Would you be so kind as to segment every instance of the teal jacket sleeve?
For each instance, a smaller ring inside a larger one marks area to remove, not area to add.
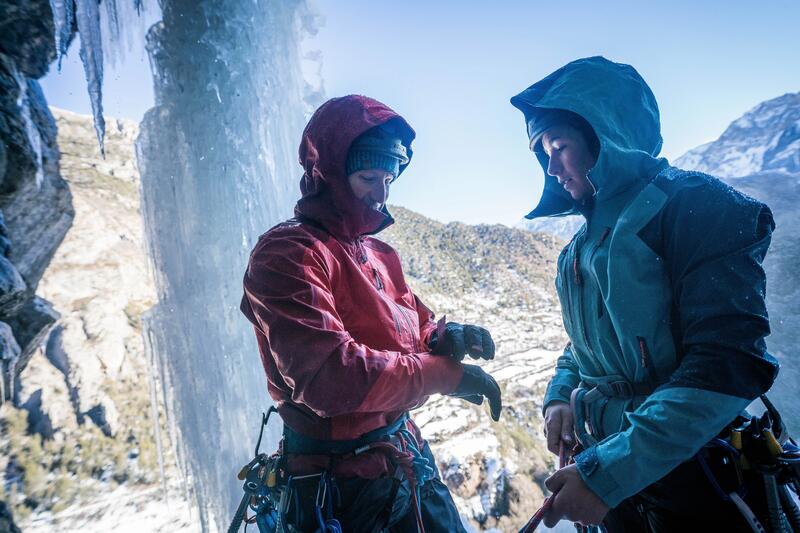
[[[611,507],[655,482],[695,454],[730,422],[754,399],[768,390],[777,375],[778,363],[766,352],[765,337],[770,333],[765,301],[766,281],[762,263],[768,249],[774,224],[769,208],[708,176],[694,174],[677,184],[664,185],[671,197],[659,216],[644,229],[640,237],[664,259],[673,289],[673,330],[680,362],[668,379],[633,412],[628,414],[629,425],[625,431],[610,436],[576,457],[577,468],[587,485]]]
[[[559,401],[569,403],[572,391],[577,387],[580,381],[579,372],[577,365],[574,359],[571,347],[571,343],[568,343],[564,349],[563,353],[556,361],[555,375],[548,384],[543,404],[543,414],[552,402]]]

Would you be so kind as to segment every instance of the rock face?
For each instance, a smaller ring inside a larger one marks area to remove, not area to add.
[[[55,57],[52,14],[49,1],[13,2],[2,0],[0,4],[0,328],[5,342],[0,342],[0,357],[2,376],[0,380],[0,403],[14,398],[14,382],[58,316],[46,302],[34,295],[43,272],[71,224],[73,213],[69,189],[58,173],[59,154],[56,142],[56,126],[36,80],[45,74],[50,63]]]
[[[70,225],[73,215],[70,192],[59,174],[55,124],[36,80],[44,75],[55,57],[53,17],[49,0],[33,0],[25,2],[0,0],[0,406],[15,398],[15,381],[47,334],[57,316],[48,303],[34,294],[44,270]],[[6,506],[0,504],[0,531],[18,531]],[[7,462],[7,457],[2,457],[0,466]],[[0,417],[0,427],[4,429],[3,417]]]
[[[17,379],[17,408],[4,406],[8,439],[0,439],[0,472],[5,472],[6,486],[16,487],[7,495],[25,531],[76,530],[89,520],[101,520],[110,530],[137,515],[137,509],[148,509],[140,519],[143,530],[166,530],[169,518],[158,481],[161,474],[169,487],[178,480],[170,445],[161,456],[156,435],[165,423],[156,391],[158,387],[145,356],[141,327],[141,316],[155,302],[155,293],[146,258],[139,204],[139,182],[132,145],[139,129],[130,121],[109,119],[104,160],[100,156],[91,117],[54,109],[61,151],[61,171],[73,192],[75,221],[39,280],[39,292],[60,316]],[[188,504],[171,488],[171,506],[179,515],[177,531],[190,529]],[[117,522],[102,517],[121,503],[126,513]],[[116,494],[118,502],[103,495]]]

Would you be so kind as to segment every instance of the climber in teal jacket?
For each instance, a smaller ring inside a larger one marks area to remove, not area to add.
[[[544,523],[551,525],[563,518],[595,524],[602,520],[610,531],[686,529],[685,519],[717,525],[729,518],[734,529],[741,523],[731,503],[707,500],[714,496],[692,457],[774,382],[778,369],[777,361],[767,353],[764,339],[770,332],[765,300],[766,282],[762,264],[775,225],[769,208],[708,175],[677,169],[658,156],[662,145],[658,108],[652,92],[634,68],[598,56],[570,62],[510,100],[524,114],[531,147],[546,173],[542,200],[526,218],[582,214],[586,221],[560,254],[556,282],[566,331],[571,341],[558,361],[544,400],[545,422],[549,450],[557,453],[563,442],[570,449],[576,436],[584,448],[572,466],[558,471],[546,484],[558,494]]]

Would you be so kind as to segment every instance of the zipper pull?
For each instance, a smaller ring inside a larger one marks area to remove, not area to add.
[[[646,345],[644,337],[637,337],[637,341],[638,340],[641,357],[642,366],[646,369],[648,366],[649,352]]]
[[[582,277],[580,273],[579,264],[579,253],[577,249],[576,249],[574,258],[573,263],[573,270],[575,281],[577,285],[582,285]]]
[[[358,248],[360,255],[360,260],[362,264],[366,263],[368,259],[367,256],[366,252],[364,248],[362,239],[360,237],[357,242],[358,242]]]
[[[378,290],[383,290],[384,286],[382,281],[376,268],[372,267],[376,288],[377,286]]]
[[[605,227],[598,242],[596,247],[599,248],[604,242],[608,236],[610,232],[611,227]]]

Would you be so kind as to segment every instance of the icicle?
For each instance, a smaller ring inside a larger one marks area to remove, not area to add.
[[[24,76],[19,72],[15,72],[15,76],[19,89],[19,95],[17,103],[20,109],[24,122],[29,143],[36,159],[36,169],[35,181],[37,189],[41,186],[44,178],[42,158],[42,142],[41,135],[32,118],[28,93],[28,83]]]
[[[108,25],[109,33],[107,37],[111,43],[118,43],[121,29],[120,28],[119,12],[116,0],[104,0],[103,3],[106,8],[106,12],[108,19]]]
[[[73,0],[50,0],[51,10],[52,10],[55,28],[55,40],[58,59],[58,70],[61,70],[62,59],[66,54],[71,33],[71,29],[74,21],[74,13]]]
[[[76,19],[81,42],[80,57],[84,66],[87,81],[88,89],[93,111],[95,129],[97,136],[101,154],[104,158],[104,143],[105,125],[103,116],[102,105],[103,59],[99,9],[98,0],[75,0],[76,8]]]
[[[142,9],[142,0],[133,0],[134,9],[136,10],[137,14],[137,15],[141,15]]]

